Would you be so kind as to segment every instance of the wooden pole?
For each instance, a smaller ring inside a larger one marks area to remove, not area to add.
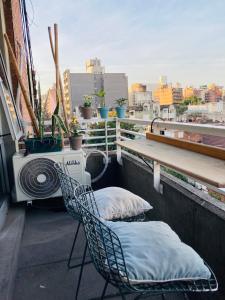
[[[62,80],[59,68],[59,64],[58,67],[58,69],[59,83],[61,99],[63,110],[65,125],[68,130],[69,128],[66,112],[65,101],[63,86],[62,81]],[[54,48],[52,36],[51,31],[51,27],[48,27],[48,29],[50,44],[53,58],[54,60],[55,65],[56,63],[56,58]]]
[[[23,83],[23,80],[20,73],[16,58],[15,57],[13,50],[8,37],[6,33],[5,32],[4,36],[9,52],[9,53],[13,67],[17,77],[18,81],[20,85],[21,89],[25,102],[29,115],[30,116],[34,132],[38,137],[39,135],[39,130],[35,115],[32,107],[25,87]]]

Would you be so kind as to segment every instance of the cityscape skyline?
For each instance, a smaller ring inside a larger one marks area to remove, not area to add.
[[[52,60],[47,31],[47,27],[55,22],[59,23],[60,66],[62,72],[68,68],[73,72],[84,72],[84,61],[92,57],[99,57],[106,67],[106,72],[127,73],[129,85],[133,82],[156,82],[161,74],[166,74],[172,82],[179,82],[183,85],[192,85],[196,86],[213,82],[219,85],[225,85],[225,42],[223,38],[225,31],[225,25],[223,19],[223,13],[225,6],[225,2],[221,1],[212,2],[208,1],[171,1],[167,2],[161,1],[124,1],[120,4],[116,1],[75,1],[67,0],[66,4],[60,1],[50,0],[48,4],[51,10],[46,9],[46,1],[33,1],[33,8],[28,2],[29,10],[29,17],[31,25],[31,39],[33,47],[34,62],[42,83],[42,89],[48,88],[54,80],[54,65]]]

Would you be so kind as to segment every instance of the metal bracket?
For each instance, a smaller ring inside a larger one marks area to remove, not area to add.
[[[159,162],[153,161],[153,176],[154,184],[153,182],[154,188],[158,193],[163,194],[163,186],[160,182],[160,164],[158,163]]]

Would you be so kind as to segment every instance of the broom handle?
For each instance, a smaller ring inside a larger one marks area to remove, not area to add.
[[[58,65],[58,70],[59,84],[61,97],[63,109],[65,124],[66,128],[69,129],[68,121],[67,118],[66,114],[65,99],[63,89],[63,87],[61,75],[59,70],[59,66]],[[48,30],[50,43],[52,54],[55,65],[56,65],[56,57],[54,49],[53,41],[51,31],[51,27],[48,27]]]
[[[29,115],[30,116],[34,132],[37,135],[35,136],[39,136],[39,129],[36,120],[35,115],[28,96],[26,90],[26,89],[23,83],[22,77],[21,77],[17,62],[10,42],[8,37],[6,33],[4,33],[4,37],[9,51],[9,53],[14,70],[21,88],[21,89],[25,102]]]

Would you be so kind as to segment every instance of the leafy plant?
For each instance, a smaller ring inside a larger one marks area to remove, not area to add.
[[[176,105],[176,110],[177,116],[179,116],[183,114],[184,112],[188,110],[188,106],[189,104],[194,105],[198,105],[202,103],[202,99],[195,96],[192,96],[188,98],[183,100],[180,104]]]
[[[100,101],[100,105],[101,107],[105,107],[105,94],[106,94],[104,90],[105,89],[100,89],[97,93],[93,94],[98,97]]]
[[[64,123],[62,119],[59,114],[59,101],[57,101],[57,103],[56,107],[52,116],[52,137],[55,138],[56,136],[56,129],[58,129],[58,133],[61,137],[61,131],[63,131],[68,134],[69,132]]]
[[[70,127],[71,136],[76,137],[81,135],[80,129],[81,129],[80,125],[76,117],[73,117],[71,122]]]
[[[91,107],[93,96],[89,95],[85,95],[83,96],[84,100],[84,107]]]
[[[124,98],[118,98],[120,99],[116,99],[115,101],[118,106],[121,107],[125,105],[126,105],[128,99]]]

